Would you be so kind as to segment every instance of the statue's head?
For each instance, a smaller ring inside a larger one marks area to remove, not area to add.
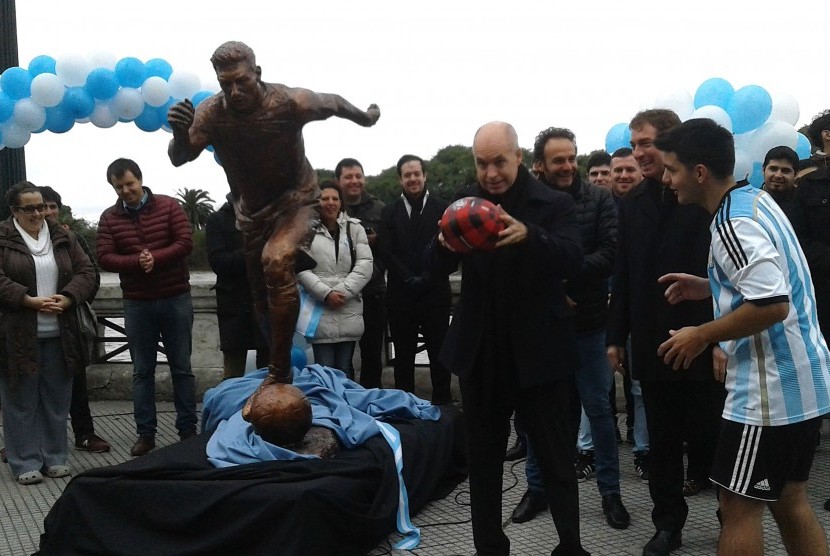
[[[261,76],[261,68],[257,66],[254,52],[250,47],[240,41],[229,41],[218,47],[211,57],[211,62],[215,70],[220,87],[224,93],[227,105],[231,110],[244,113],[253,111],[257,108],[262,97]]]

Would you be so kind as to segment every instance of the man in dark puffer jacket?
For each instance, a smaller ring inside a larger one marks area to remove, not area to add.
[[[619,463],[614,424],[608,397],[612,379],[605,352],[605,330],[608,313],[607,303],[608,279],[612,272],[616,241],[617,216],[613,199],[608,189],[582,182],[576,161],[577,148],[574,135],[569,129],[551,127],[537,135],[534,146],[534,169],[542,182],[573,197],[576,205],[576,214],[580,229],[584,257],[580,272],[566,283],[565,290],[573,313],[581,364],[575,375],[581,402],[590,423],[595,450],[580,456],[576,471],[578,479],[584,480],[591,476],[596,468],[598,489],[602,498],[602,507],[607,521],[612,528],[623,529],[629,526],[630,517],[621,500],[620,493]],[[528,490],[513,515],[515,522],[526,521],[545,506],[542,485],[533,451],[529,444],[526,468]],[[579,416],[573,416],[574,430]]]
[[[144,455],[155,447],[155,434],[157,425],[155,403],[155,384],[156,350],[160,334],[170,368],[177,414],[176,424],[181,440],[196,434],[197,424],[195,393],[195,380],[190,363],[193,316],[187,257],[192,250],[192,229],[183,209],[172,197],[156,195],[142,185],[142,173],[137,164],[130,159],[116,159],[107,170],[107,178],[118,196],[118,201],[103,213],[99,222],[97,236],[97,255],[100,267],[104,270],[119,273],[124,302],[125,327],[134,366],[133,383],[134,409],[138,438],[131,451],[132,456]]]

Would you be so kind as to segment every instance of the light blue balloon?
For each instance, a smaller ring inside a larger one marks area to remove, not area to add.
[[[762,166],[762,163],[758,161],[753,162],[752,171],[749,177],[749,181],[752,186],[760,189],[764,183],[764,178]]]
[[[13,114],[15,104],[15,100],[11,98],[4,92],[0,90],[0,123],[7,121]]]
[[[65,112],[74,119],[77,120],[89,117],[92,113],[95,107],[95,101],[91,94],[83,87],[70,87],[66,89],[63,100],[58,106],[62,107]]]
[[[166,61],[160,58],[154,58],[146,62],[145,65],[147,77],[157,76],[163,78],[164,80],[168,80],[173,71],[172,66]]]
[[[708,105],[713,105],[718,106],[726,110],[729,103],[735,92],[733,87],[727,80],[720,78],[710,78],[702,83],[698,88],[694,97],[694,105],[695,109]]]
[[[146,104],[142,113],[133,120],[136,126],[143,131],[148,132],[154,132],[161,128],[164,121],[166,121],[166,111],[163,111],[163,107],[153,107]]]
[[[125,57],[117,62],[115,68],[115,73],[119,83],[124,87],[139,88],[147,77],[147,73],[145,65],[142,61],[134,57]]]
[[[41,55],[32,59],[29,64],[28,71],[33,78],[40,74],[47,73],[56,74],[56,61],[53,57],[46,55]]]
[[[301,347],[294,345],[291,349],[291,365],[299,369],[302,369],[306,367],[308,363],[306,352]]]
[[[744,133],[755,129],[762,125],[769,117],[772,111],[772,98],[766,90],[756,85],[748,85],[737,90],[730,100],[726,110],[733,122],[733,133],[738,134]]]
[[[64,133],[72,129],[75,123],[75,119],[66,110],[61,102],[58,106],[46,108],[46,128],[53,133]]]
[[[31,86],[32,76],[28,71],[20,67],[15,66],[7,69],[0,76],[0,88],[12,99],[17,100],[29,97],[31,94]]]
[[[798,133],[797,144],[795,150],[798,155],[800,160],[805,160],[811,157],[812,151],[812,146],[808,138],[802,133]]]
[[[214,93],[207,91],[200,91],[193,95],[191,100],[194,106],[197,106],[206,99],[214,95]]]
[[[630,146],[630,140],[631,134],[627,123],[617,123],[607,132],[605,143],[606,151],[610,154],[620,148]]]
[[[108,100],[114,97],[119,89],[119,83],[114,71],[106,68],[96,68],[90,72],[87,78],[85,88],[93,98],[101,100]]]

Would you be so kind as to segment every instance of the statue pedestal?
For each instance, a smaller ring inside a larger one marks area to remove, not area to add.
[[[341,447],[339,441],[335,435],[331,430],[324,427],[316,426],[312,426],[303,438],[300,446],[293,448],[294,451],[301,454],[314,455],[324,459],[332,457],[340,451]]]

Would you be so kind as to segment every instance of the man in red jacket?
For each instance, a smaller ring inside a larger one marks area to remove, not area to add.
[[[144,455],[155,447],[155,434],[157,426],[155,403],[155,372],[157,347],[159,336],[165,348],[173,384],[174,402],[177,413],[176,425],[181,439],[195,435],[197,427],[195,381],[190,362],[192,335],[193,313],[188,270],[186,260],[192,249],[192,232],[190,224],[181,206],[171,197],[154,194],[142,184],[142,172],[134,161],[121,158],[111,163],[107,170],[107,178],[118,196],[118,201],[100,216],[97,234],[97,256],[100,267],[104,270],[119,273],[124,302],[125,329],[134,366],[133,381],[134,413],[138,437],[130,452],[134,456]]]

